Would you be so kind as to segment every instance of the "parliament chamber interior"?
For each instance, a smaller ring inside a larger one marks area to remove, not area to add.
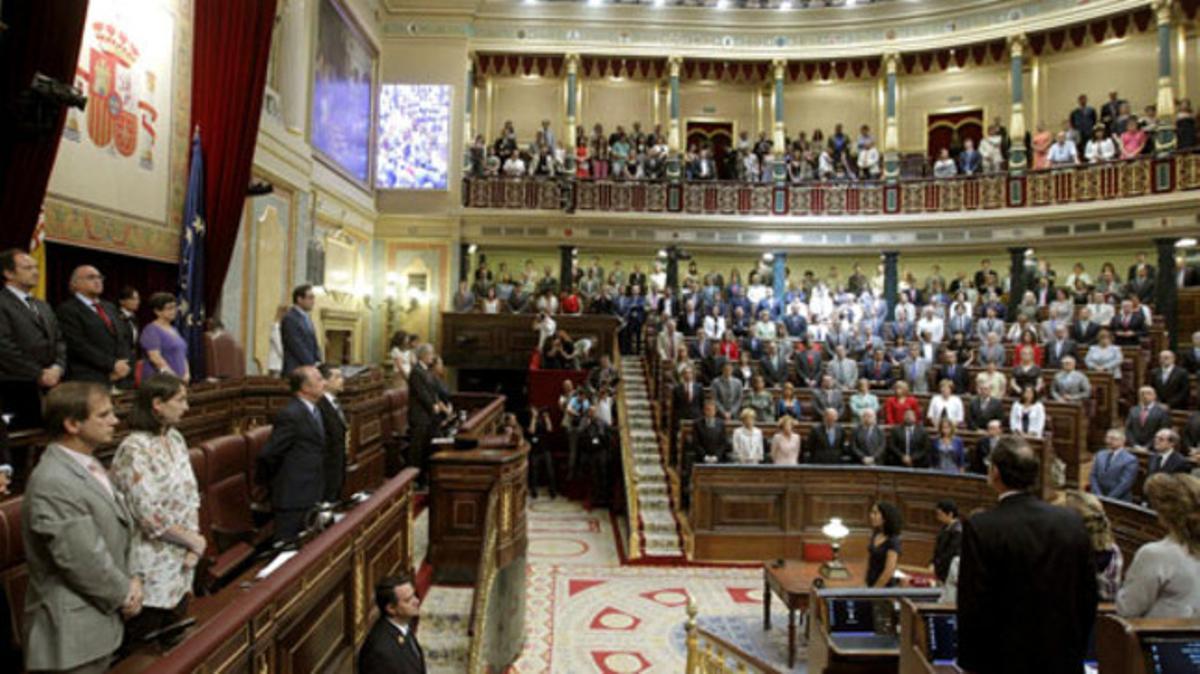
[[[1200,670],[1200,148],[1191,95],[1200,96],[1200,0],[0,0],[0,461],[0,658],[5,672],[194,674],[421,673],[1194,674]]]

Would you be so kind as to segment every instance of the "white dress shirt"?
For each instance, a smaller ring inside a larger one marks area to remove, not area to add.
[[[763,438],[762,431],[756,427],[748,428],[741,426],[733,431],[732,442],[732,452],[736,463],[749,463],[754,464],[761,463],[763,458]]]

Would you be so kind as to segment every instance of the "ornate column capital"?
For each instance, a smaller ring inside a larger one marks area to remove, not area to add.
[[[1174,19],[1173,11],[1175,4],[1174,0],[1154,0],[1152,4],[1152,8],[1155,14],[1157,25],[1171,24]]]
[[[1009,49],[1010,58],[1016,58],[1023,57],[1028,44],[1028,39],[1026,35],[1022,33],[1009,36],[1007,42]]]
[[[885,75],[893,75],[897,74],[900,63],[900,54],[894,51],[884,52],[882,57],[883,61],[884,71]]]
[[[780,58],[772,60],[773,74],[775,80],[781,80],[785,78],[788,61],[785,59]]]
[[[667,61],[668,67],[668,76],[674,78],[679,78],[683,61],[683,56],[673,55],[668,57]]]
[[[569,53],[565,55],[565,64],[566,68],[565,71],[568,75],[577,74],[580,62],[580,55],[577,53]]]

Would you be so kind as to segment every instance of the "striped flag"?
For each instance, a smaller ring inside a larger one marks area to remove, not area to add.
[[[204,378],[203,334],[205,326],[204,285],[204,249],[205,233],[204,210],[204,166],[199,127],[193,135],[189,180],[184,208],[179,269],[178,314],[176,320],[176,329],[187,344],[190,368],[193,382]]]
[[[38,221],[32,234],[29,246],[29,254],[36,262],[38,266],[38,283],[33,293],[36,298],[46,300],[46,276],[45,233],[45,214],[43,208],[39,213]]]

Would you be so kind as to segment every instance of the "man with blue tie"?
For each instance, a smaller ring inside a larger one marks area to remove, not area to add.
[[[1132,501],[1132,490],[1139,469],[1137,457],[1125,447],[1126,435],[1122,428],[1112,428],[1106,434],[1107,448],[1096,453],[1089,478],[1090,491],[1096,495],[1124,501]]]
[[[292,293],[293,305],[281,321],[280,327],[283,346],[283,372],[285,376],[299,367],[320,364],[323,359],[314,326],[310,314],[315,304],[315,296],[312,285],[304,284],[295,288]]]

